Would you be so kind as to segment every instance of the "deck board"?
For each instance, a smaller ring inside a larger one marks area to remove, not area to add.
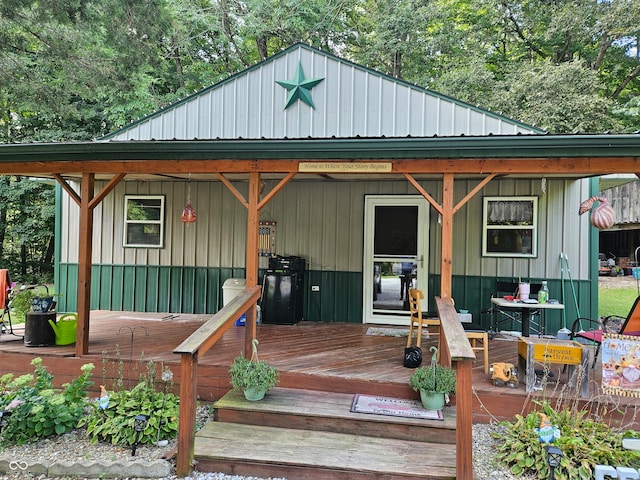
[[[366,393],[416,399],[418,395],[409,388],[409,378],[413,371],[402,366],[402,356],[407,337],[366,336],[368,325],[358,324],[302,322],[296,325],[259,325],[257,329],[259,341],[259,358],[273,363],[281,371],[281,386],[320,390],[324,389],[346,393]],[[26,347],[19,337],[4,334],[0,336],[0,374],[11,373],[17,375],[34,372],[30,360],[39,355],[54,374],[54,381],[58,383],[68,382],[79,374],[79,366],[90,361],[96,365],[95,379],[97,386],[102,380],[100,372],[106,357],[114,364],[118,358],[134,366],[125,368],[125,374],[131,373],[133,383],[138,380],[139,368],[144,368],[144,360],[151,359],[173,369],[176,388],[179,381],[179,356],[172,351],[210,317],[204,315],[180,315],[169,320],[166,313],[92,311],[90,321],[89,354],[80,358],[75,358],[75,346]],[[538,394],[527,395],[523,385],[516,389],[494,387],[483,371],[483,361],[480,357],[473,367],[474,421],[483,422],[511,419],[516,414],[526,413],[536,406],[531,402]],[[202,400],[211,401],[221,398],[230,388],[226,373],[233,359],[244,350],[244,327],[231,327],[217,344],[199,359],[199,395]],[[489,342],[489,362],[505,361],[517,364],[517,341],[507,341],[496,338]],[[592,372],[592,392],[597,392],[601,371],[600,360]],[[435,337],[423,341],[424,362],[429,362],[428,347],[437,343]],[[625,405],[638,405],[639,399],[624,398]],[[629,412],[628,418],[636,418]]]
[[[196,458],[207,457],[211,462],[218,458],[224,461],[243,461],[264,462],[281,465],[285,467],[314,467],[331,470],[366,473],[374,475],[380,471],[393,475],[420,478],[455,478],[455,447],[451,445],[435,444],[408,441],[399,443],[397,440],[327,432],[292,431],[284,428],[231,424],[212,422],[198,432],[198,440],[194,451]],[[373,462],[371,458],[378,458],[380,463]]]

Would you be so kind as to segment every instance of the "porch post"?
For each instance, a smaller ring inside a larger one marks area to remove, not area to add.
[[[454,208],[453,197],[454,175],[446,173],[443,176],[442,219],[441,248],[441,274],[440,297],[451,297],[452,293],[452,261],[453,247],[452,243],[453,231],[453,220]]]
[[[259,226],[259,211],[258,206],[260,198],[260,172],[251,172],[249,176],[248,208],[246,266],[246,287],[252,287],[258,285],[258,248]],[[245,326],[245,357],[250,358],[252,351],[252,341],[257,335],[255,305],[247,312]]]
[[[89,334],[89,321],[91,285],[92,243],[93,221],[93,209],[90,205],[94,195],[95,173],[83,173],[81,184],[80,207],[79,237],[78,298],[77,304],[78,316],[76,339],[75,355],[80,356],[88,354]]]

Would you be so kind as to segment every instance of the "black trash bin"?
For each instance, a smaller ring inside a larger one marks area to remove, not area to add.
[[[49,320],[56,321],[56,312],[27,312],[25,320],[25,325],[24,346],[37,347],[55,345],[55,333],[52,327],[49,323]]]

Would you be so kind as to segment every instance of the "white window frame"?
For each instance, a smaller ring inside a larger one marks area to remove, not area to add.
[[[128,248],[164,248],[165,211],[165,195],[124,195],[124,210],[123,247]],[[158,200],[160,211],[158,220],[132,220],[128,218],[128,206],[130,200]],[[159,236],[158,243],[146,244],[148,243],[128,243],[128,235],[129,227],[134,225],[157,225],[159,228]]]
[[[482,255],[488,257],[506,257],[533,258],[537,257],[538,208],[538,197],[534,196],[500,196],[498,197],[484,197],[483,204]],[[509,203],[515,203],[518,202],[531,202],[530,210],[533,216],[529,219],[523,219],[522,223],[514,224],[505,224],[493,223],[489,217],[490,203],[501,204],[501,208],[509,208]],[[518,246],[518,241],[512,250],[500,250],[494,249],[492,245],[498,245],[501,239],[509,239],[510,235],[521,241]],[[529,231],[529,235],[519,235],[513,230],[520,231]],[[530,246],[522,244],[530,242]],[[521,250],[516,249],[521,244]]]

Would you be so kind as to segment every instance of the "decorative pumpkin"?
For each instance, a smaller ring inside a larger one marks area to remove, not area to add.
[[[600,202],[600,205],[593,209],[590,217],[590,221],[593,226],[601,230],[609,228],[614,224],[615,218],[614,211],[605,198],[598,196],[593,196],[587,200],[583,201],[580,206],[579,214],[581,215],[592,209],[595,202]]]

